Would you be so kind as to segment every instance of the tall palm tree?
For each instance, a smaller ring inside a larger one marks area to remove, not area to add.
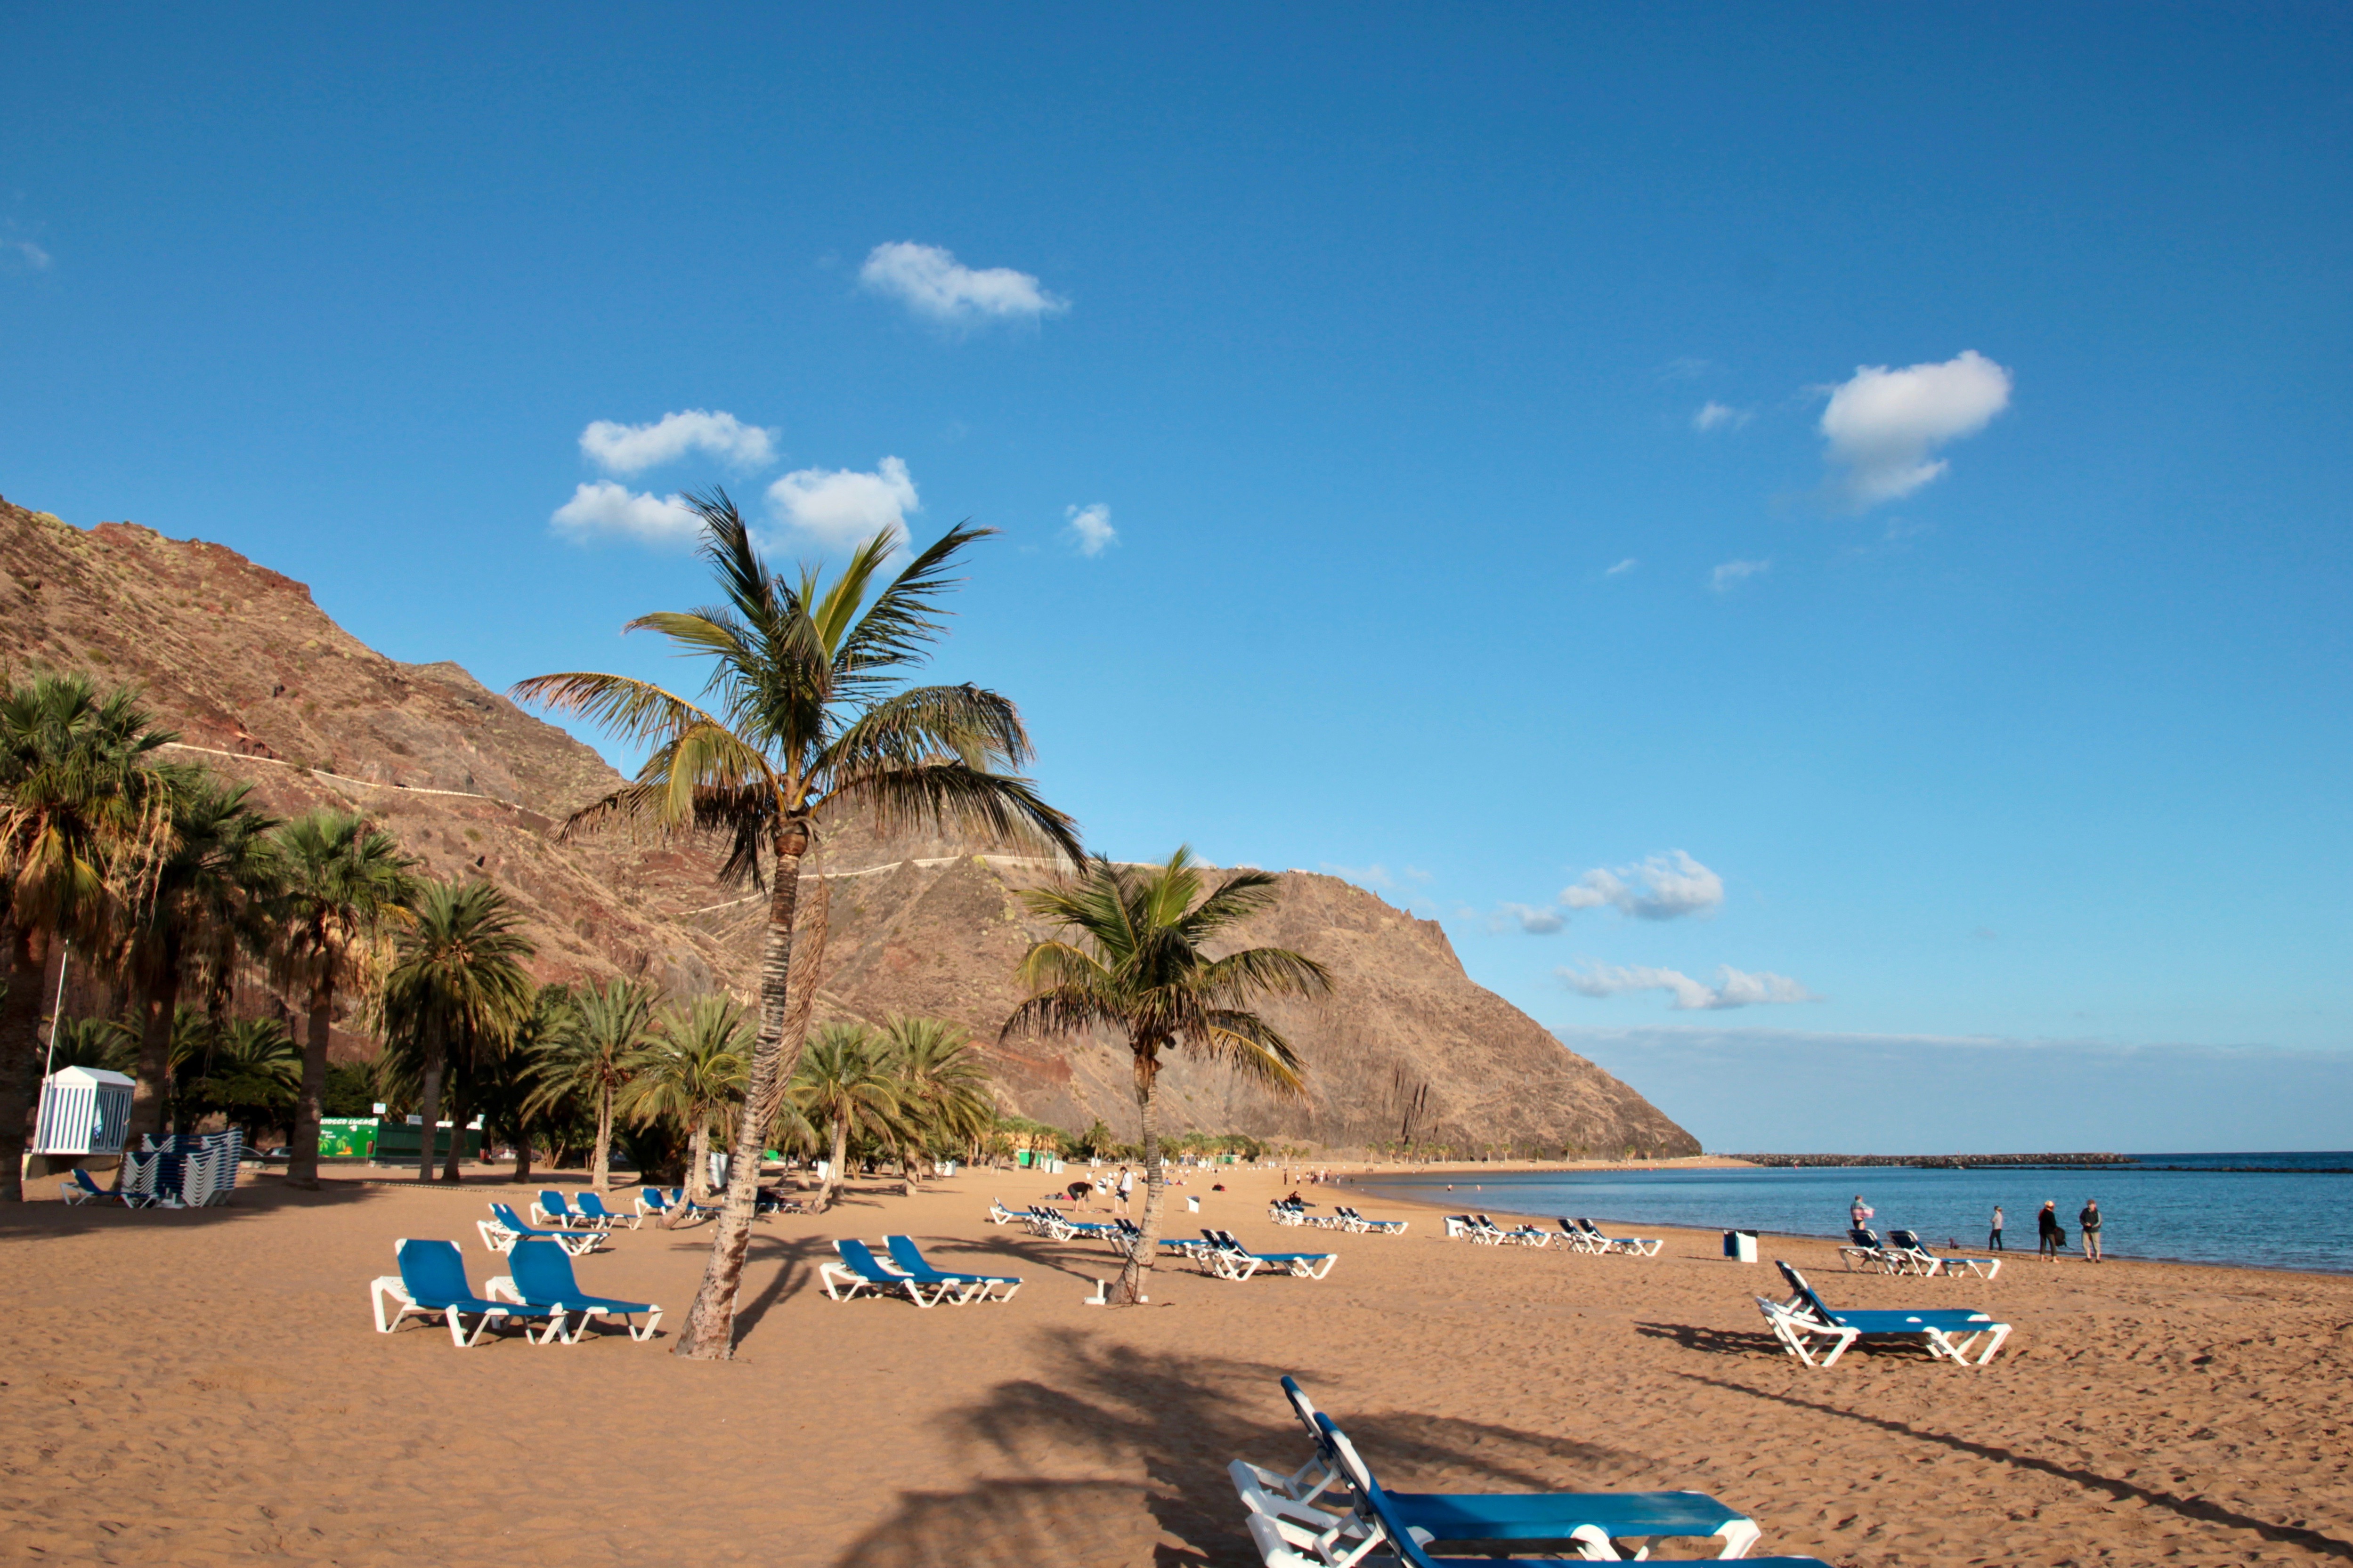
[[[916,1165],[911,1155],[934,1144],[966,1152],[995,1121],[997,1110],[988,1073],[969,1034],[962,1026],[934,1018],[892,1016],[885,1021],[881,1040],[891,1070],[899,1079],[909,1142],[901,1147],[901,1163],[911,1184],[916,1178]]]
[[[477,1101],[484,1118],[486,1139],[493,1133],[510,1139],[516,1155],[511,1180],[520,1184],[532,1177],[534,1138],[573,1107],[570,1095],[560,1093],[549,1099],[543,1073],[551,1058],[560,1055],[579,1026],[575,999],[569,986],[556,983],[536,988],[529,1010],[514,1026],[506,1050],[488,1063],[476,1086]]]
[[[1034,942],[1018,966],[1019,982],[1032,993],[1005,1025],[999,1038],[1024,1032],[1052,1036],[1107,1030],[1124,1034],[1132,1056],[1146,1185],[1141,1239],[1129,1254],[1113,1300],[1131,1305],[1143,1298],[1143,1273],[1155,1263],[1163,1190],[1155,1090],[1165,1048],[1184,1047],[1220,1060],[1279,1092],[1299,1092],[1301,1065],[1286,1039],[1248,1006],[1260,998],[1322,994],[1329,988],[1329,974],[1317,962],[1283,948],[1250,948],[1213,958],[1203,946],[1276,900],[1277,878],[1261,870],[1233,873],[1207,893],[1188,847],[1180,847],[1163,866],[1131,868],[1096,857],[1076,879],[1023,894],[1029,910],[1063,926],[1077,940]]]
[[[140,993],[141,1046],[128,1131],[132,1138],[160,1131],[164,1125],[166,1078],[174,1016],[193,963],[221,1005],[211,1010],[225,1016],[229,981],[239,952],[266,952],[271,937],[267,910],[279,884],[278,858],[267,835],[279,824],[249,803],[250,784],[227,784],[199,773],[183,779],[169,802],[170,837],[153,872],[150,894],[131,912],[127,965]]]
[[[732,1173],[703,1279],[677,1350],[694,1358],[729,1358],[737,1292],[755,1203],[757,1166],[770,1110],[799,1058],[807,1013],[788,1004],[801,864],[815,842],[821,813],[867,813],[879,829],[957,829],[1052,849],[1076,862],[1082,852],[1072,824],[1013,772],[1030,758],[1030,741],[1011,701],[974,686],[900,686],[944,630],[937,601],[954,584],[947,572],[964,547],[992,531],[956,527],[875,590],[901,536],[889,529],[860,544],[830,584],[813,567],[789,581],[762,561],[733,503],[719,489],[690,500],[705,526],[701,552],[717,577],[723,603],[690,613],[652,613],[628,624],[666,637],[681,654],[713,661],[699,704],[649,682],[586,671],[537,676],[514,687],[515,697],[595,721],[650,753],[631,784],[572,817],[567,831],[615,817],[725,837],[730,847],[722,879],[760,885],[769,888],[755,1037],[744,1105],[733,1131]]]
[[[390,1044],[413,1047],[420,1061],[422,1133],[418,1181],[430,1181],[444,1074],[453,1045],[462,1049],[493,1040],[502,1048],[506,1037],[529,1012],[533,986],[521,962],[534,950],[519,928],[520,914],[506,895],[488,880],[454,881],[426,878],[413,905],[413,917],[396,938],[395,962],[385,977],[377,1004]],[[462,1129],[456,1129],[452,1154],[462,1147]]]
[[[190,1032],[203,1040],[201,1061],[189,1061],[183,1069],[181,1090],[185,1114],[195,1117],[216,1112],[244,1131],[248,1144],[259,1144],[263,1131],[284,1125],[294,1107],[300,1081],[301,1055],[285,1025],[269,1018],[238,1018],[217,1031],[194,1009],[185,1009],[194,1026]]]
[[[37,1068],[38,1031],[51,946],[60,940],[95,944],[119,934],[124,912],[140,905],[169,835],[169,799],[187,770],[156,763],[153,752],[175,735],[154,727],[150,714],[127,689],[100,694],[86,676],[37,674],[0,694],[0,942],[7,968],[0,998],[0,1202],[21,1202],[25,1128]]]
[[[818,1212],[828,1210],[841,1184],[851,1133],[867,1134],[885,1143],[902,1143],[907,1134],[902,1118],[905,1087],[880,1035],[864,1025],[837,1022],[821,1026],[803,1054],[786,1093],[787,1101],[812,1128],[825,1130],[830,1137],[830,1158],[818,1204]]]
[[[419,887],[415,860],[403,854],[393,834],[369,826],[360,815],[322,808],[293,820],[273,836],[282,882],[276,968],[282,982],[304,988],[308,1015],[301,1077],[294,1119],[288,1181],[298,1187],[316,1188],[320,1127],[336,991],[359,980],[364,961],[386,928],[403,916]]]
[[[740,1104],[756,1031],[742,1007],[725,995],[704,995],[688,1005],[665,1007],[654,1025],[649,1041],[634,1054],[617,1105],[638,1126],[666,1119],[686,1132],[689,1142],[686,1186],[689,1197],[697,1204],[707,1200],[711,1132],[724,1129],[727,1113]]]
[[[568,1026],[550,1035],[537,1055],[533,1071],[537,1085],[525,1109],[543,1112],[577,1096],[594,1107],[596,1125],[591,1170],[592,1187],[602,1194],[610,1189],[610,1157],[617,1097],[638,1069],[638,1058],[653,1033],[659,989],[649,984],[614,978],[602,986],[582,990],[574,996]]]

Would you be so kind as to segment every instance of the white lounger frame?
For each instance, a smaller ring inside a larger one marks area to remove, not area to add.
[[[470,1348],[480,1341],[495,1318],[521,1323],[525,1339],[534,1343],[545,1343],[556,1337],[565,1326],[562,1313],[551,1314],[544,1333],[533,1335],[529,1320],[501,1312],[482,1312],[470,1336],[462,1331],[461,1309],[425,1308],[415,1303],[399,1276],[384,1276],[374,1279],[369,1286],[377,1332],[391,1333],[407,1315],[443,1319],[455,1346],[461,1349]],[[386,1303],[397,1303],[397,1310],[387,1319]]]
[[[1757,1300],[1777,1339],[1789,1354],[1810,1367],[1831,1367],[1864,1332],[1850,1325],[1823,1323],[1808,1310],[1758,1296]],[[1926,1326],[1901,1333],[1874,1330],[1872,1338],[1918,1338],[1933,1358],[1961,1365],[1988,1364],[2013,1330],[2013,1324],[1991,1322],[1972,1331],[1960,1331]],[[1816,1360],[1818,1344],[1828,1341],[1829,1350]],[[1988,1341],[1981,1353],[1972,1354],[1980,1340]]]
[[[631,1339],[641,1342],[651,1338],[663,1314],[660,1306],[648,1303],[643,1309],[648,1320],[641,1328],[631,1321],[637,1314],[613,1307],[567,1303],[556,1305],[549,1335],[565,1329],[565,1317],[577,1313],[579,1320],[562,1334],[563,1342],[575,1345],[590,1317],[619,1318]],[[488,1299],[521,1305],[528,1305],[511,1276],[495,1276],[486,1281],[485,1294]]]

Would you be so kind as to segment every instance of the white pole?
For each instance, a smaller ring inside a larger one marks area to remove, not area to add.
[[[53,1068],[56,1038],[61,1018],[62,998],[70,954],[70,945],[68,942],[61,947],[59,977],[52,1014],[52,1026],[45,1060],[44,1076],[45,1081]]]

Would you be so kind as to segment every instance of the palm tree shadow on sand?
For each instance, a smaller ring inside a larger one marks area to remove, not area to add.
[[[974,1468],[1001,1470],[961,1491],[902,1491],[897,1510],[839,1559],[839,1568],[1033,1568],[1041,1562],[1067,1565],[1251,1565],[1258,1562],[1225,1468],[1236,1457],[1288,1471],[1305,1460],[1309,1445],[1276,1384],[1285,1371],[1335,1406],[1335,1415],[1379,1470],[1406,1483],[1443,1476],[1450,1489],[1533,1489],[1609,1486],[1651,1468],[1640,1454],[1419,1411],[1363,1412],[1351,1404],[1344,1384],[1308,1366],[1278,1366],[1217,1356],[1140,1351],[1089,1331],[1055,1331],[1047,1342],[1059,1371],[1051,1383],[1022,1378],[998,1384],[983,1402],[943,1419],[972,1452]],[[1081,1467],[1093,1475],[1062,1479],[1050,1472]]]

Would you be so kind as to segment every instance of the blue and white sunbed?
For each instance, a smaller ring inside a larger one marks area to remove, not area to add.
[[[1197,1262],[1208,1272],[1223,1279],[1240,1280],[1250,1279],[1261,1267],[1272,1267],[1298,1277],[1320,1279],[1329,1273],[1338,1255],[1330,1253],[1295,1253],[1259,1254],[1247,1247],[1229,1231],[1204,1228],[1201,1235],[1208,1245],[1193,1252]]]
[[[438,1317],[445,1321],[454,1344],[462,1350],[477,1342],[494,1321],[521,1326],[529,1340],[533,1322],[543,1322],[543,1332],[533,1342],[543,1343],[556,1336],[564,1327],[562,1316],[552,1310],[498,1300],[476,1295],[467,1279],[458,1245],[445,1240],[401,1239],[395,1242],[400,1274],[378,1278],[369,1286],[377,1332],[391,1333],[406,1316]],[[470,1338],[463,1331],[460,1314],[476,1314],[480,1318]],[[397,1310],[387,1320],[386,1302],[397,1303]]]
[[[1831,1367],[1857,1340],[1901,1338],[1917,1341],[1931,1357],[1958,1364],[1984,1364],[1990,1361],[2012,1331],[2012,1325],[1995,1321],[1987,1312],[1957,1309],[1906,1310],[1834,1310],[1828,1306],[1794,1268],[1777,1259],[1777,1265],[1796,1293],[1787,1303],[1757,1298],[1773,1332],[1788,1352],[1809,1366]],[[1817,1346],[1827,1342],[1829,1348],[1819,1362],[1814,1358]],[[1986,1342],[1982,1352],[1973,1354],[1980,1339]]]
[[[829,1299],[847,1301],[868,1290],[881,1296],[903,1293],[920,1308],[928,1309],[963,1287],[950,1282],[920,1280],[904,1271],[884,1264],[862,1240],[846,1239],[833,1243],[840,1261],[819,1264],[820,1282]]]
[[[603,1231],[551,1230],[535,1227],[523,1222],[507,1204],[494,1202],[489,1205],[493,1216],[491,1220],[475,1222],[485,1244],[492,1252],[509,1253],[520,1239],[543,1238],[557,1241],[571,1255],[577,1256],[595,1249],[604,1238]]]
[[[566,1228],[590,1226],[596,1222],[588,1220],[584,1209],[575,1210],[560,1190],[545,1189],[539,1192],[532,1205],[531,1217],[535,1225]]]
[[[624,1300],[584,1292],[575,1278],[569,1254],[552,1237],[527,1237],[518,1240],[510,1253],[511,1274],[488,1280],[486,1289],[493,1298],[555,1314],[559,1325],[568,1317],[579,1318],[563,1336],[565,1343],[575,1343],[591,1318],[618,1318],[631,1338],[641,1342],[652,1337],[662,1313],[659,1305]],[[642,1328],[634,1321],[638,1314],[648,1317]]]
[[[93,1201],[107,1203],[121,1202],[128,1205],[132,1204],[132,1198],[127,1194],[99,1185],[87,1170],[76,1166],[59,1184],[61,1199],[69,1205],[76,1205]]]
[[[1889,1233],[1889,1250],[1903,1258],[1908,1270],[1929,1276],[1940,1275],[1947,1278],[1957,1278],[1965,1273],[1979,1279],[1991,1279],[1998,1274],[2002,1260],[1998,1258],[1950,1257],[1935,1254],[1915,1231],[1895,1228]]]
[[[1656,1256],[1663,1247],[1663,1238],[1613,1237],[1601,1231],[1591,1219],[1579,1216],[1576,1223],[1597,1246],[1597,1250],[1648,1257]]]
[[[1620,1521],[1579,1522],[1562,1534],[1569,1514],[1542,1520],[1475,1518],[1481,1500],[1465,1497],[1445,1499],[1446,1503],[1474,1510],[1474,1518],[1438,1517],[1443,1528],[1432,1531],[1410,1522],[1397,1496],[1383,1489],[1328,1416],[1318,1413],[1316,1423],[1340,1459],[1361,1521],[1364,1544],[1334,1550],[1314,1541],[1296,1542],[1292,1533],[1307,1531],[1255,1510],[1248,1516],[1250,1531],[1270,1568],[1320,1568],[1357,1560],[1375,1548],[1393,1556],[1403,1568],[1452,1568],[1456,1564],[1486,1566],[1487,1558],[1455,1559],[1432,1556],[1423,1541],[1447,1541],[1446,1530],[1525,1529],[1531,1533],[1502,1537],[1483,1533],[1484,1542],[1574,1540],[1580,1562],[1618,1556],[1607,1534]],[[1552,1494],[1568,1500],[1569,1512],[1610,1510],[1610,1494]],[[1644,1506],[1656,1506],[1658,1521],[1672,1523],[1669,1504],[1649,1505],[1643,1500],[1695,1494],[1637,1494],[1621,1519],[1639,1518]],[[1759,1568],[1828,1568],[1818,1558],[1781,1557],[1748,1560]],[[1714,1506],[1711,1499],[1685,1506],[1703,1518]],[[1539,1560],[1513,1559],[1515,1568],[1535,1568]],[[1663,1529],[1655,1533],[1684,1533]]]
[[[1335,1212],[1345,1228],[1356,1234],[1403,1234],[1410,1222],[1403,1220],[1377,1220],[1367,1217],[1353,1207],[1335,1205]]]
[[[615,1211],[607,1206],[601,1196],[594,1191],[582,1192],[574,1202],[577,1212],[588,1225],[607,1230],[625,1222],[632,1230],[639,1227],[642,1218],[642,1213]]]
[[[1740,1557],[1756,1542],[1760,1531],[1755,1521],[1696,1491],[1440,1494],[1387,1494],[1394,1513],[1407,1532],[1425,1546],[1443,1542],[1495,1550],[1526,1551],[1551,1545],[1573,1551],[1587,1560],[1617,1560],[1617,1542],[1634,1537],[1676,1537],[1714,1542],[1718,1558]],[[1364,1500],[1377,1485],[1356,1447],[1327,1415],[1316,1411],[1294,1380],[1286,1375],[1282,1385],[1293,1409],[1314,1438],[1316,1458],[1289,1478],[1236,1460],[1228,1474],[1250,1511],[1307,1531],[1327,1562],[1381,1538]]]
[[[1874,1230],[1864,1227],[1850,1228],[1850,1242],[1838,1249],[1848,1271],[1864,1270],[1894,1273],[1905,1271],[1903,1260],[1891,1250]]]
[[[893,1266],[910,1278],[927,1284],[945,1283],[961,1289],[955,1304],[994,1300],[1009,1300],[1024,1281],[1019,1278],[962,1272],[939,1271],[928,1263],[911,1237],[885,1236],[885,1246]],[[1001,1286],[1002,1296],[992,1294]]]

